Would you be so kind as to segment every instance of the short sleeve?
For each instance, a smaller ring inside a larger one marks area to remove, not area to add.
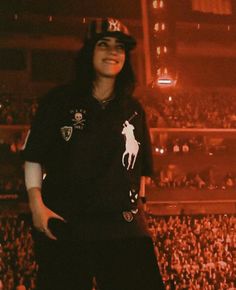
[[[141,175],[144,176],[150,176],[150,178],[153,174],[153,159],[151,145],[150,135],[148,125],[147,127],[146,116],[145,112],[143,109],[142,128],[143,133],[142,148],[142,166]]]

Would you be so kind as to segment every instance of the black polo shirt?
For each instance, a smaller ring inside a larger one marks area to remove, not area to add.
[[[132,98],[123,99],[116,97],[103,106],[93,96],[79,96],[78,92],[71,85],[51,90],[48,95],[43,98],[33,122],[23,155],[25,160],[40,163],[44,168],[46,176],[43,182],[42,192],[44,201],[47,206],[75,225],[81,224],[80,228],[85,227],[86,231],[82,236],[90,235],[88,231],[92,231],[96,228],[105,226],[104,230],[110,237],[109,226],[104,225],[104,220],[111,226],[116,224],[117,229],[121,226],[122,230],[117,232],[117,236],[128,235],[139,235],[145,233],[139,223],[135,222],[140,219],[140,209],[137,213],[137,203],[141,176],[150,176],[152,172],[152,163],[149,136],[144,112],[140,104]],[[134,220],[130,221],[125,220],[122,215],[123,211],[133,212]]]

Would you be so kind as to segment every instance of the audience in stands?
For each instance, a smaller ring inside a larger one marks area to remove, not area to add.
[[[217,177],[215,170],[213,166],[202,167],[197,170],[185,171],[181,166],[181,164],[176,163],[174,164],[169,164],[160,168],[156,170],[151,184],[153,190],[155,188],[163,189],[168,188],[183,189],[214,190],[221,190],[236,189],[236,175],[232,172],[221,172],[217,171]]]
[[[232,290],[236,288],[236,216],[232,215],[189,216],[177,216],[159,217],[148,214],[148,220],[149,228],[154,241],[160,268],[166,284],[166,289],[207,290]],[[33,243],[30,231],[31,231],[29,224],[19,217],[0,217],[0,289],[9,290],[31,290],[35,289],[35,282],[37,270],[37,265],[34,260]]]
[[[33,117],[36,111],[38,106],[37,101],[36,99],[27,99],[22,101],[8,98],[6,99],[2,97],[0,100],[0,125],[14,125],[25,124],[29,124]]]
[[[166,95],[164,96],[157,92],[150,93],[145,97],[143,93],[140,93],[140,99],[146,109],[149,126],[153,128],[160,128],[164,127],[175,128],[236,128],[236,100],[235,95],[229,93],[197,92],[178,92],[173,96]],[[15,124],[29,124],[37,108],[37,98],[22,100],[21,101],[9,97],[5,100],[2,96],[0,100],[0,124],[14,125]]]
[[[156,245],[156,250],[159,256],[160,265],[165,281],[167,289],[184,289],[192,290],[197,289],[212,290],[235,289],[236,285],[236,216],[231,215],[195,216],[157,217],[149,215],[149,227]]]
[[[164,96],[157,92],[149,92],[145,99],[141,96],[140,99],[146,108],[148,118],[149,126],[154,128],[158,127],[181,128],[236,128],[236,100],[235,95],[227,93],[195,92],[178,92],[173,96],[166,95]]]
[[[13,289],[22,290],[24,289],[31,290],[35,289],[35,279],[37,270],[37,266],[34,259],[33,244],[29,225],[23,220],[16,217],[1,217],[0,220],[0,288],[2,283],[2,289],[7,290],[15,290]]]
[[[26,195],[24,181],[23,168],[22,161],[20,155],[20,151],[22,147],[23,141],[22,135],[16,134],[16,138],[13,138],[13,142],[10,144],[6,143],[2,140],[0,140],[0,198],[4,197],[3,196],[11,198],[14,196],[18,198],[22,199],[26,198]]]

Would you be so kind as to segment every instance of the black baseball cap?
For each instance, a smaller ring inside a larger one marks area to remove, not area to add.
[[[127,27],[117,19],[113,18],[96,18],[89,23],[88,28],[86,35],[85,41],[97,41],[101,38],[107,36],[115,37],[125,44],[126,48],[129,50],[133,49],[136,45],[136,41],[134,37],[130,35],[130,33]]]

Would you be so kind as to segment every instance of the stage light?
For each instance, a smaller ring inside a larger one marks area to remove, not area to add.
[[[166,26],[165,23],[162,23],[161,28],[161,30],[165,30]]]
[[[160,9],[164,8],[164,1],[162,0],[154,0],[152,3],[153,8],[156,9]]]
[[[158,32],[159,30],[159,23],[157,23],[159,22],[155,23],[154,30]]]
[[[164,1],[162,0],[160,0],[160,8],[164,8]]]
[[[156,0],[154,0],[152,4],[153,4],[153,8],[156,9],[158,8],[158,1]]]
[[[163,148],[155,147],[155,149],[154,149],[156,153],[162,154],[161,155],[165,153],[165,149]]]
[[[157,84],[160,85],[171,85],[173,81],[170,79],[160,78],[157,80]]]
[[[156,78],[155,84],[160,87],[166,87],[175,86],[177,82],[177,79],[175,79],[167,72],[167,68],[165,68],[163,73]],[[170,102],[173,99],[169,99]],[[168,98],[172,98],[171,96]]]

